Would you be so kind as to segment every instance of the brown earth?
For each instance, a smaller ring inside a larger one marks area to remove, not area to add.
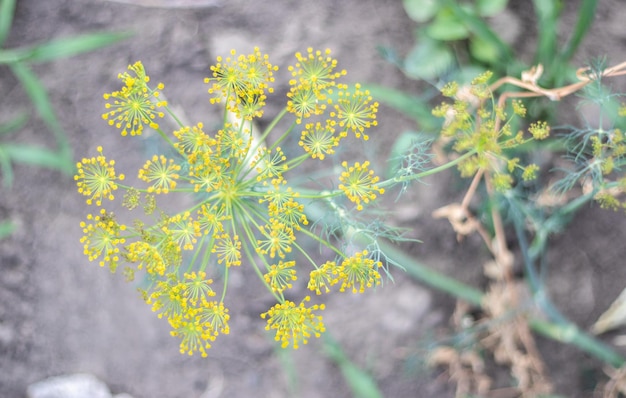
[[[110,273],[85,259],[79,241],[86,205],[76,193],[72,179],[49,170],[18,166],[14,188],[0,190],[0,219],[9,219],[18,227],[13,236],[0,242],[0,397],[23,397],[28,384],[56,374],[91,372],[111,386],[113,392],[127,392],[136,397],[350,397],[350,393],[337,368],[322,352],[318,341],[291,353],[278,355],[259,315],[272,303],[252,272],[242,271],[233,278],[230,294],[231,334],[217,339],[208,359],[179,355],[177,339],[170,337],[167,323],[158,319],[122,275]],[[269,4],[242,0],[216,1],[213,7],[189,10],[148,8],[97,0],[19,0],[8,47],[17,46],[94,31],[133,31],[133,38],[100,51],[37,66],[35,70],[44,83],[78,159],[103,144],[124,165],[145,157],[145,142],[123,140],[102,121],[102,93],[115,89],[117,73],[136,60],[142,60],[153,80],[165,82],[168,102],[184,108],[188,120],[209,122],[211,117],[203,79],[216,56],[235,48],[241,53],[257,45],[281,67],[277,80],[277,93],[286,92],[287,68],[295,51],[330,47],[351,81],[372,82],[409,90],[418,87],[378,56],[376,45],[394,46],[403,55],[411,47],[414,26],[397,1],[364,0],[304,2],[279,0]],[[455,301],[415,283],[398,270],[393,270],[395,282],[361,296],[332,296],[324,315],[328,329],[357,364],[372,373],[386,397],[452,397],[453,389],[420,363],[420,347],[433,340],[447,323]],[[593,206],[585,209],[564,234],[554,238],[550,251],[550,290],[558,307],[582,327],[587,329],[624,287],[626,270],[623,266],[625,229],[622,218]],[[477,286],[484,282],[480,270],[487,253],[473,236],[459,245],[447,223],[430,219],[431,210],[457,199],[459,193],[448,174],[411,187],[411,201],[394,205],[398,211],[390,221],[415,227],[414,236],[424,242],[409,250],[419,259]],[[591,396],[585,380],[601,377],[601,363],[572,348],[539,338],[539,344],[559,394],[571,397]],[[624,53],[623,5],[617,0],[604,0],[598,8],[597,21],[576,60],[606,54],[614,58]],[[411,122],[383,106],[376,131],[370,135],[377,148],[372,159],[384,159],[395,136],[413,127]],[[0,122],[30,105],[7,68],[1,68],[0,81]],[[524,54],[530,53],[532,43],[531,14],[518,5],[511,16],[521,27],[513,39]],[[34,143],[52,142],[43,124],[33,117],[15,140]],[[267,115],[275,113],[283,100],[271,99]],[[568,2],[568,16],[578,2]]]

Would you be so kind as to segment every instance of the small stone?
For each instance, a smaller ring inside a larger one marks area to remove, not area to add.
[[[72,375],[67,375],[49,378],[32,384],[27,388],[27,398],[112,398],[109,388],[101,381],[91,374],[76,374]]]

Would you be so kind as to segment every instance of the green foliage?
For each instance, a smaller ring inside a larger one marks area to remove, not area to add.
[[[435,79],[457,68],[461,69],[473,65],[479,65],[494,72],[499,76],[506,74],[517,74],[531,66],[515,58],[514,51],[490,26],[489,18],[496,16],[506,8],[508,0],[480,0],[470,1],[448,0],[441,1],[421,0],[404,0],[403,4],[409,17],[418,23],[415,46],[405,60],[404,68],[409,76],[419,79]],[[562,6],[559,0],[534,0],[533,5],[537,22],[538,38],[536,51],[533,63],[543,65],[546,71],[544,81],[546,85],[563,84],[563,77],[569,75],[568,64],[592,23],[597,0],[584,0],[580,6],[577,21],[567,41],[562,46],[559,42]]]
[[[72,56],[107,46],[127,37],[127,34],[111,33],[99,33],[52,41],[45,43],[10,49],[3,47],[11,28],[15,8],[16,0],[0,0],[0,65],[6,65],[20,83],[30,100],[37,114],[55,137],[56,148],[52,149],[38,146],[14,143],[14,136],[27,122],[27,111],[22,112],[9,121],[0,121],[0,167],[4,189],[10,188],[14,181],[13,164],[17,163],[53,169],[70,175],[74,170],[73,160],[70,146],[64,131],[57,118],[45,87],[31,69],[30,65]],[[12,229],[9,223],[0,225],[0,238],[9,235]]]
[[[114,43],[126,37],[126,34],[112,33],[90,34],[78,37],[51,41],[46,43],[24,46],[19,48],[9,49],[2,47],[8,36],[12,23],[15,6],[15,0],[0,0],[0,65],[7,65],[18,80],[31,101],[38,115],[46,125],[55,138],[57,149],[51,149],[28,145],[14,144],[5,140],[0,141],[0,165],[2,169],[4,188],[10,187],[13,182],[12,163],[21,163],[54,169],[70,174],[74,170],[70,147],[62,127],[59,123],[45,88],[30,68],[31,64],[56,60],[95,50]],[[26,123],[25,112],[10,120],[0,124],[0,133],[3,138],[10,137],[9,133],[17,131]]]

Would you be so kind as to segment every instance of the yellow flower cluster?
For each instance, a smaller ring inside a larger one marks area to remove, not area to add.
[[[106,159],[100,146],[98,156],[78,162],[76,180],[79,193],[86,196],[88,204],[102,207],[98,216],[89,215],[82,224],[84,252],[90,260],[109,266],[113,272],[123,260],[127,264],[124,273],[131,280],[138,270],[146,274],[150,284],[143,291],[144,299],[160,317],[167,319],[172,328],[172,335],[179,337],[181,352],[206,354],[217,334],[228,334],[227,279],[233,267],[249,264],[278,303],[262,316],[267,319],[267,329],[275,332],[277,341],[296,348],[324,331],[322,317],[316,313],[324,308],[323,304],[308,305],[308,295],[297,305],[284,298],[285,291],[293,289],[301,267],[310,272],[309,289],[319,294],[337,284],[340,291],[361,292],[380,283],[380,262],[370,259],[366,250],[349,256],[336,243],[322,236],[309,223],[306,206],[307,201],[335,202],[338,197],[346,197],[359,211],[383,193],[368,161],[344,167],[337,189],[314,190],[290,184],[286,176],[307,159],[322,160],[335,154],[335,150],[350,131],[355,137],[367,140],[366,129],[376,125],[377,103],[357,84],[352,89],[336,80],[347,73],[335,70],[337,61],[330,57],[330,51],[307,50],[306,54],[296,53],[296,64],[288,68],[292,77],[286,105],[260,137],[254,134],[253,119],[261,116],[277,70],[257,47],[250,55],[238,55],[233,50],[227,58],[219,57],[205,81],[209,85],[210,103],[224,107],[224,124],[209,132],[203,123],[184,126],[160,98],[161,83],[153,90],[141,62],[130,65],[129,72],[118,75],[124,87],[103,97],[108,100],[103,118],[126,135],[140,135],[145,128],[153,128],[168,144],[173,155],[156,154],[143,161],[137,172],[138,186],[123,185],[124,175],[116,173],[114,161]],[[302,236],[314,240],[333,251],[335,258],[319,266],[298,241]],[[144,211],[130,223],[122,223],[106,208],[118,189],[124,191],[122,204],[129,212]],[[292,134],[300,134],[299,143],[305,152],[292,156],[279,146]],[[168,132],[155,122],[167,112],[178,125]],[[168,200],[168,209],[174,204],[192,203],[172,211],[158,205],[159,198],[175,195],[182,200]],[[292,117],[292,124],[278,137],[270,133],[284,117]],[[218,290],[212,280],[220,277],[224,282]],[[296,254],[306,260],[296,265]],[[266,143],[270,136],[274,141],[272,145]]]
[[[150,89],[148,85],[150,79],[146,74],[141,61],[127,67],[132,74],[125,72],[118,75],[119,79],[124,81],[124,86],[121,90],[110,93],[104,94],[104,99],[112,101],[105,104],[105,106],[108,111],[102,115],[103,119],[108,120],[108,124],[122,130],[121,131],[122,136],[131,135],[141,135],[145,125],[153,129],[157,129],[156,117],[163,118],[165,113],[156,110],[167,105],[166,101],[159,100],[160,92],[164,87],[162,83],[157,84],[157,89]]]
[[[504,152],[535,139],[539,140],[547,138],[550,130],[545,122],[534,123],[529,129],[531,137],[526,137],[522,131],[512,132],[512,117],[507,116],[505,109],[495,104],[493,95],[487,83],[492,74],[488,72],[475,78],[468,87],[460,88],[456,82],[449,83],[442,88],[442,95],[453,99],[452,103],[445,102],[433,110],[433,114],[445,119],[441,134],[444,140],[454,142],[453,148],[457,153],[471,152],[474,154],[458,164],[461,175],[465,177],[473,176],[480,171],[490,171],[493,175],[494,187],[504,191],[512,186],[514,179],[512,173],[518,170],[524,180],[533,179],[538,168],[534,165],[522,166],[518,157],[511,158]],[[520,100],[512,102],[513,115],[523,117],[527,111]]]

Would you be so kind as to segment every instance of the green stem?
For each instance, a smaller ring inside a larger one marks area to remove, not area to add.
[[[534,318],[530,318],[529,324],[532,329],[541,335],[566,344],[572,344],[584,351],[607,363],[616,368],[620,368],[626,363],[626,359],[615,351],[610,347],[581,331],[577,326],[571,323],[557,324],[547,321]]]
[[[419,263],[390,244],[383,241],[377,241],[378,246],[387,258],[391,261],[396,262],[406,269],[407,273],[413,277],[437,289],[475,305],[481,306],[484,294],[479,290],[454,279],[446,276]],[[529,322],[531,329],[544,336],[563,343],[571,344],[603,361],[615,367],[620,367],[626,363],[626,359],[602,342],[583,332],[575,325],[568,321],[557,323],[530,317]],[[353,237],[354,242],[367,247],[374,239],[361,235]]]
[[[561,62],[566,63],[570,60],[576,51],[582,40],[586,35],[594,20],[597,3],[597,0],[583,0],[582,4],[579,9],[578,18],[574,27],[572,35],[564,47],[564,48],[560,55]]]
[[[382,182],[378,185],[381,189],[398,183],[406,182],[420,179],[430,175],[438,173],[450,168],[460,163],[470,157],[476,154],[477,150],[472,150],[453,160],[449,162],[434,168],[419,173],[401,177],[395,177]]]

